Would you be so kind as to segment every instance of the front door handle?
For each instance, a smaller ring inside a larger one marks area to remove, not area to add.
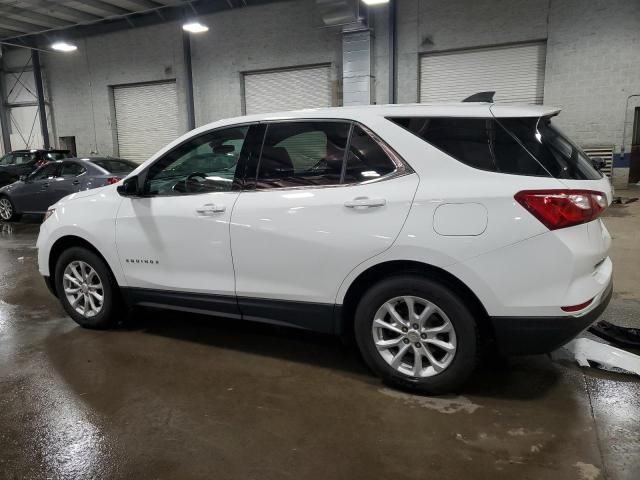
[[[79,180],[75,180],[71,183],[74,185],[79,185],[80,183],[80,181]]]
[[[386,205],[386,199],[382,199],[380,198],[376,199],[372,199],[367,197],[357,197],[350,201],[345,202],[344,205],[345,207],[355,209],[364,209],[369,208],[382,207]]]
[[[219,205],[210,203],[212,204],[206,204],[196,209],[196,212],[200,215],[209,216],[225,212],[226,208],[224,205]]]

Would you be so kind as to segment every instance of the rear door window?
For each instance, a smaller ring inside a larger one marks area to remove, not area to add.
[[[78,176],[85,172],[87,170],[83,166],[77,163],[73,162],[65,162],[62,164],[60,176],[64,178],[70,178]]]
[[[300,122],[276,122],[268,125],[259,163],[256,188],[260,189],[317,185],[333,185],[340,184],[350,124],[346,122],[302,121]]]
[[[389,119],[407,129],[430,144],[465,164],[478,169],[504,173],[533,176],[543,176],[564,179],[589,180],[602,178],[600,174],[593,168],[585,154],[572,142],[551,124],[551,120],[547,117],[497,118],[403,117]]]

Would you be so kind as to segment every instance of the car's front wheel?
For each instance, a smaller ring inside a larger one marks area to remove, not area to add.
[[[429,394],[441,394],[456,390],[467,380],[475,368],[477,347],[476,324],[468,308],[452,290],[435,281],[416,275],[409,275],[389,278],[374,285],[363,296],[356,310],[355,323],[356,340],[366,362],[372,370],[388,383]]]
[[[0,200],[0,220],[5,221],[16,221],[20,219],[21,215],[17,213],[13,204],[9,198],[1,195]]]
[[[58,259],[55,271],[55,279],[56,291],[67,313],[80,325],[87,328],[104,329],[112,327],[116,325],[122,312],[121,303],[117,284],[105,262],[96,253],[81,247],[72,247],[62,253]]]

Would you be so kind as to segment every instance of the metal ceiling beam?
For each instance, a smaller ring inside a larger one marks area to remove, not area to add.
[[[2,16],[0,19],[0,28],[6,28],[24,33],[42,29],[42,27],[38,25],[15,20]]]
[[[150,0],[126,0],[126,2],[137,5],[140,9],[147,10],[165,6],[171,3],[164,3],[156,1]]]
[[[114,4],[99,0],[82,0],[83,7],[87,7],[93,9],[103,12],[108,14],[104,16],[117,15],[125,15],[133,12],[134,10],[129,9],[118,6]],[[83,12],[86,10],[82,10]]]
[[[8,6],[0,5],[0,13],[3,16],[9,16],[21,20],[25,20],[34,24],[49,28],[62,27],[71,25],[71,22],[39,13],[12,6]]]
[[[1,27],[0,25],[0,38],[12,36],[21,35],[24,33],[19,31],[7,28]]]
[[[62,5],[54,5],[56,6],[39,7],[41,12],[54,17],[69,20],[74,23],[100,20],[100,19],[104,18],[98,15]]]
[[[32,48],[50,44],[51,36],[58,32],[69,40],[99,35],[125,29],[129,29],[133,26],[142,27],[175,21],[182,21],[185,17],[186,8],[190,3],[197,7],[197,14],[204,15],[230,9],[226,0],[175,0],[169,5],[158,7],[154,9],[134,12],[124,15],[108,18],[99,17],[95,20],[77,23],[68,27],[45,29],[27,34],[17,34],[10,37],[0,34],[0,41],[17,47],[19,43]],[[262,5],[271,3],[292,2],[297,0],[251,0],[250,5]],[[45,1],[41,0],[26,0],[30,3],[37,4],[56,2],[56,0]],[[2,14],[2,6],[0,6],[0,17]],[[242,4],[247,5],[246,1],[242,0]],[[169,3],[165,0],[162,3]]]
[[[78,9],[64,5],[69,0],[23,0],[20,4],[18,10],[36,12],[49,17],[66,20],[69,18],[75,23],[82,21],[88,21],[97,20],[103,18],[98,15],[88,13]],[[0,6],[0,14],[6,13],[6,9],[12,6]]]

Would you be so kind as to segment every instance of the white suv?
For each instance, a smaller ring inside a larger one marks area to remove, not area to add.
[[[219,121],[194,130],[164,148],[118,184],[70,195],[50,208],[38,239],[39,270],[70,316],[83,327],[109,328],[121,320],[125,307],[141,305],[298,327],[343,335],[353,332],[366,363],[386,381],[432,394],[456,389],[473,371],[480,346],[492,345],[505,355],[550,352],[593,323],[608,304],[612,288],[612,264],[608,256],[610,237],[599,216],[611,200],[611,184],[592,167],[584,153],[551,124],[559,109],[542,106],[506,106],[487,103],[462,103],[323,109],[244,117]]]

